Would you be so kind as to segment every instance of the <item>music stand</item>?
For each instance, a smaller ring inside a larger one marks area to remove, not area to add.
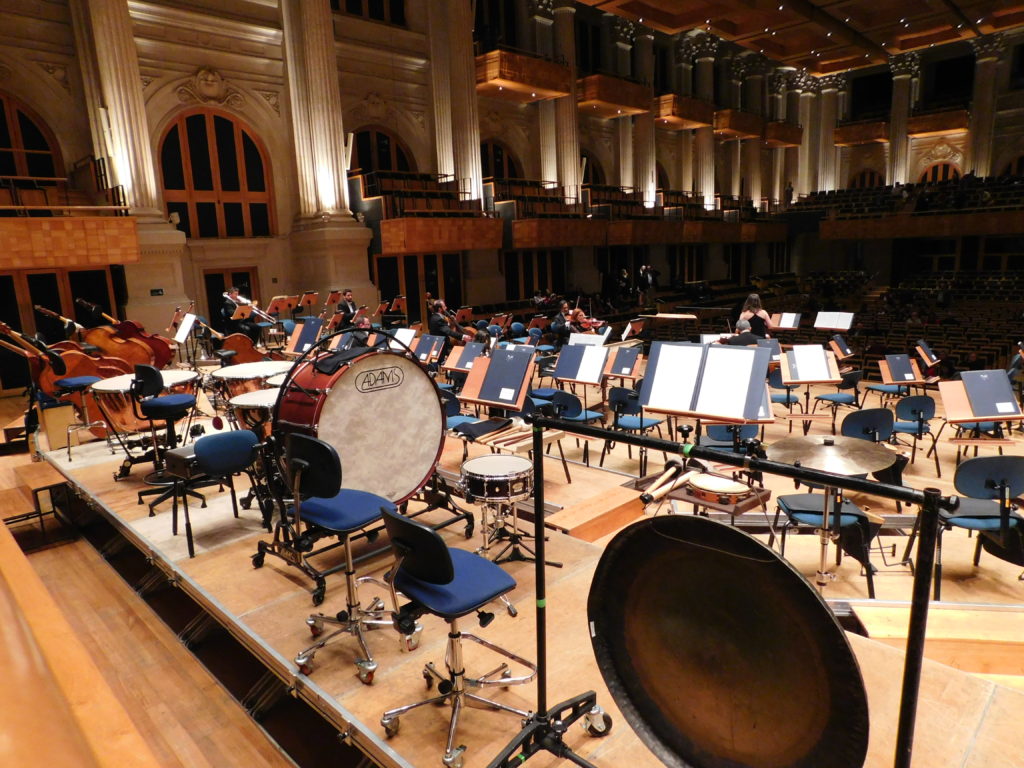
[[[511,411],[522,411],[529,388],[528,384],[532,376],[535,357],[533,347],[523,346],[516,349],[494,349],[489,357],[477,357],[467,375],[467,379],[459,396],[460,400],[470,403],[497,407]]]
[[[301,296],[298,303],[306,312],[307,314],[312,315],[313,311],[311,308],[319,302],[319,293],[316,291],[306,291]]]
[[[457,311],[455,315],[455,322],[459,325],[470,325],[473,320],[473,308],[470,306],[462,306]]]
[[[287,354],[302,354],[306,352],[316,343],[323,321],[317,317],[312,317],[297,325],[290,337],[285,352]]]
[[[925,372],[936,367],[941,362],[941,358],[933,351],[925,339],[918,339],[915,347],[915,351],[921,360]],[[926,384],[933,384],[939,381],[939,376],[935,375],[926,377]]]
[[[329,291],[329,292],[327,297],[324,302],[325,306],[332,305],[332,304],[337,305],[341,300],[342,294],[341,290],[333,289]]]
[[[763,347],[769,349],[771,357],[770,356],[770,361],[773,367],[780,365],[781,361],[782,353],[781,345],[778,339],[774,338],[769,338],[765,339],[759,339],[757,343],[759,347]]]
[[[247,304],[238,304],[235,309],[230,319],[233,321],[240,321],[249,319],[251,317],[253,310],[252,306]]]
[[[855,354],[842,335],[837,333],[832,336],[828,343],[830,348],[836,356],[837,361],[844,361]]]
[[[417,341],[414,351],[417,360],[423,365],[427,365],[437,362],[444,349],[446,337],[424,334]]]
[[[411,347],[416,335],[416,330],[413,328],[399,328],[392,332],[393,338],[390,340],[388,345],[390,349],[402,351],[401,350]]]
[[[1003,370],[961,372],[961,380],[938,381],[938,388],[945,414],[945,420],[936,439],[940,436],[946,424],[960,425],[970,423],[1016,421],[1024,424],[1024,417],[1016,400],[1009,378]],[[971,447],[992,446],[999,447],[1013,445],[1011,438],[992,437],[987,439],[979,433],[977,437],[955,437],[949,441],[957,446],[956,464],[960,462],[961,454]],[[981,391],[972,399],[968,393],[968,382]],[[977,387],[978,382],[970,374],[991,374],[980,382],[982,386]],[[989,390],[991,396],[984,396],[985,390]]]
[[[628,321],[623,331],[621,338],[622,341],[638,336],[642,333],[645,327],[646,321],[641,318],[636,318]]]
[[[831,312],[818,312],[814,322],[814,328],[820,330],[843,331],[848,331],[852,325],[854,313],[830,311]]]
[[[927,382],[919,368],[916,360],[911,359],[908,354],[899,354],[895,355],[886,355],[884,359],[878,362],[883,383],[903,387],[922,386]]]
[[[177,330],[173,338],[174,341],[185,348],[187,362],[194,367],[195,349],[198,343],[194,336],[191,339],[193,343],[189,343],[191,334],[197,317],[194,313],[186,312],[180,319],[178,323]]]
[[[773,330],[797,331],[799,328],[801,317],[801,313],[775,313],[770,316],[770,322]]]
[[[618,378],[623,381],[627,380],[634,381],[639,377],[639,373],[643,358],[641,352],[642,348],[638,346],[618,347],[609,350],[609,354],[603,375],[604,379],[613,378]]]
[[[392,314],[398,314],[405,315],[407,311],[406,296],[396,296],[391,303],[390,309],[388,311]]]
[[[713,343],[717,343],[725,339],[731,338],[737,334],[734,333],[699,333],[700,344],[705,345]]]
[[[534,328],[539,328],[543,331],[547,329],[550,323],[550,318],[544,315],[535,315],[531,320],[527,327],[527,330]]]
[[[843,380],[833,352],[818,345],[795,345],[781,356],[781,375],[783,384],[787,386],[803,386],[805,399],[803,413],[796,415],[803,423],[804,435],[808,432],[812,421],[830,418],[828,414],[812,414],[810,408],[810,384],[838,384]],[[794,418],[790,413],[787,417]]]
[[[469,342],[464,345],[454,347],[444,363],[440,364],[441,369],[447,371],[454,371],[468,373],[474,366],[475,360],[483,354],[487,345],[479,342]]]
[[[387,312],[388,306],[388,302],[380,302],[375,312],[370,317],[379,316],[383,318],[384,313]]]

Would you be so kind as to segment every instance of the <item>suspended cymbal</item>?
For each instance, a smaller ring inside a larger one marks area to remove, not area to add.
[[[794,464],[798,461],[802,467],[846,475],[864,474],[885,469],[895,462],[897,455],[882,445],[852,437],[807,435],[784,439],[767,446],[767,459],[781,463]]]
[[[861,768],[866,756],[869,726],[866,694],[858,665],[841,627],[821,598],[799,573],[769,548],[743,532],[698,516],[676,515],[645,519],[621,531],[607,546],[593,579],[587,605],[592,640],[599,668],[617,705],[642,740],[667,767],[686,768]]]

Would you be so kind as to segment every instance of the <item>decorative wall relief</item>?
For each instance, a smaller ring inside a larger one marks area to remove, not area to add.
[[[176,92],[179,100],[183,103],[193,103],[216,104],[238,109],[244,107],[245,99],[238,89],[230,85],[217,70],[205,67],[198,70],[194,75],[179,86]]]

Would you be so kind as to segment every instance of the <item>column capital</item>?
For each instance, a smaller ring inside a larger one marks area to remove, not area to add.
[[[980,37],[974,38],[969,41],[974,51],[976,57],[976,61],[981,61],[989,59],[1000,60],[1006,49],[1006,42],[1004,36],[1000,34],[993,34]]]
[[[733,59],[733,66],[739,69],[742,77],[762,77],[768,72],[770,68],[768,60],[761,54],[754,52],[741,54]]]
[[[848,85],[848,78],[846,74],[842,73],[838,74],[834,74],[819,78],[819,81],[822,91],[843,91],[847,89]]]
[[[636,38],[638,29],[636,24],[619,16],[616,16],[611,20],[610,27],[612,42],[619,45],[626,46],[632,46]]]
[[[820,89],[820,82],[815,76],[811,75],[805,71],[800,71],[792,73],[791,80],[791,89],[805,93],[814,95],[818,93]]]
[[[689,42],[692,47],[692,52],[693,58],[697,60],[708,59],[714,59],[718,52],[722,41],[717,37],[708,33],[702,32],[688,37]]]
[[[555,10],[563,10],[557,6],[563,5],[563,3],[557,3],[553,0],[528,0],[527,7],[530,16],[548,19],[552,17]],[[575,7],[571,5],[568,10],[575,11]]]
[[[792,83],[795,74],[795,70],[788,68],[777,68],[769,79],[769,91],[773,96],[782,96],[786,90],[793,87]]]
[[[889,65],[894,77],[920,77],[920,55],[915,52],[910,52],[889,57]]]

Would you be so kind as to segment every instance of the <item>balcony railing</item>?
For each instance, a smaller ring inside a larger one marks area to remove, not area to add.
[[[577,81],[577,106],[585,114],[597,116],[605,119],[645,113],[651,110],[651,93],[649,87],[614,75],[592,74]]]
[[[502,98],[522,103],[527,103],[565,96],[571,92],[571,69],[563,63],[545,59],[528,53],[501,48],[476,56],[476,81],[478,93],[497,98]]]
[[[666,94],[654,98],[654,113],[659,126],[672,130],[689,130],[713,125],[715,110],[713,103],[694,98],[679,96],[675,94]]]

